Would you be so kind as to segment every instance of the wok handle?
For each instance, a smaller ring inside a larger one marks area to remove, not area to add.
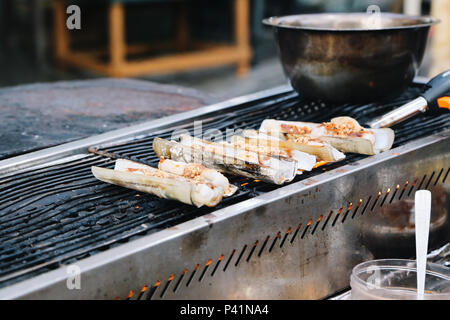
[[[428,108],[432,110],[436,110],[442,108],[450,109],[450,96],[445,97],[445,95],[450,93],[450,70],[442,73],[438,75],[428,82],[426,91],[421,95],[427,102]]]
[[[424,93],[412,101],[390,112],[367,123],[368,126],[372,128],[380,128],[389,127],[405,120],[421,112],[424,112],[428,110],[437,110],[441,108],[450,109],[450,96],[446,96],[446,94],[450,93],[450,70],[449,70],[438,75],[428,82],[426,86],[427,88]]]

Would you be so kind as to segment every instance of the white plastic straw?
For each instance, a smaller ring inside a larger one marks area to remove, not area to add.
[[[430,221],[431,203],[431,192],[427,190],[420,190],[415,193],[415,227],[416,249],[417,282],[417,297],[420,301],[424,299],[425,282],[428,242]]]

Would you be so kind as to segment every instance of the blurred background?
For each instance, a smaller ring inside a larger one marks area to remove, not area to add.
[[[124,77],[173,84],[198,89],[221,98],[228,98],[272,87],[286,83],[274,46],[272,31],[261,23],[263,18],[276,15],[319,12],[364,12],[369,5],[376,4],[384,11],[401,12],[417,15],[432,15],[441,19],[442,23],[433,30],[426,56],[419,75],[431,76],[450,67],[450,1],[446,0],[287,0],[283,1],[271,0],[72,0],[0,0],[0,87],[30,83],[108,77]],[[80,9],[80,29],[69,30],[66,25],[67,18],[77,11],[66,12],[69,5],[77,5]]]

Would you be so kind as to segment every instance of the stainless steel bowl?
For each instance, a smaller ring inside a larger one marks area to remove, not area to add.
[[[332,14],[307,14],[267,18],[262,23],[273,27],[278,51],[284,71],[295,90],[307,98],[339,103],[348,102],[365,102],[390,97],[398,94],[410,84],[417,72],[423,57],[430,27],[439,21],[431,17],[414,17],[396,14],[384,13],[377,15],[362,13],[334,13]]]

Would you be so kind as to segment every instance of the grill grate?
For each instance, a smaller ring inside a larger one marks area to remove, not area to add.
[[[142,235],[166,228],[275,189],[276,186],[241,177],[231,177],[231,182],[240,188],[234,196],[225,199],[215,208],[197,208],[103,183],[95,179],[90,172],[91,165],[113,167],[113,159],[92,154],[88,154],[79,159],[56,165],[7,175],[0,177],[0,288],[86,257]],[[322,122],[336,116],[347,115],[355,118],[363,123],[412,99],[423,89],[421,85],[413,85],[403,96],[392,102],[380,106],[375,104],[359,105],[328,106],[320,102],[304,102],[293,92],[276,97],[259,100],[244,106],[238,106],[231,111],[204,120],[202,126],[203,132],[212,129],[226,130],[233,129],[258,128],[263,119],[270,118]],[[433,115],[421,115],[393,128],[396,132],[395,147],[412,140],[450,128],[450,114],[444,113]],[[170,137],[172,130],[104,147],[94,148],[99,152],[109,153],[118,158],[127,158],[156,166],[158,160],[151,147],[154,136]],[[330,170],[366,156],[350,155],[344,161],[328,165],[297,177],[294,182],[319,174],[324,170]],[[185,127],[194,135],[193,125]]]

